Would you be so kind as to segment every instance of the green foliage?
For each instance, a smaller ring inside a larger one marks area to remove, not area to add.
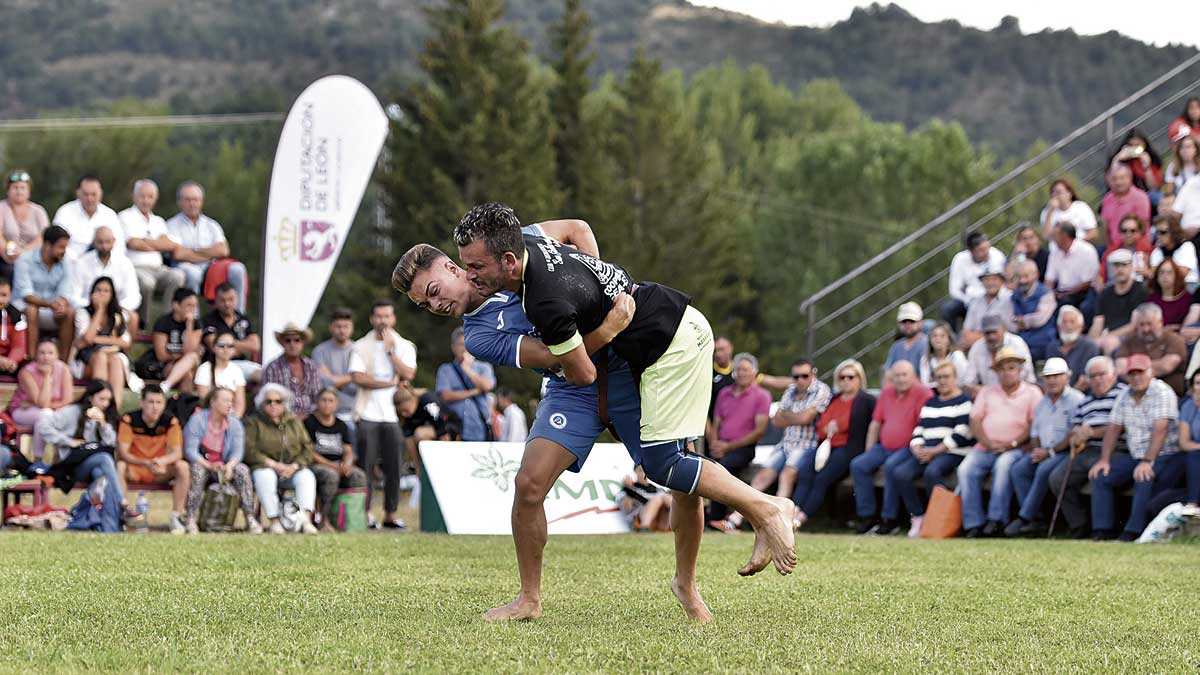
[[[576,199],[582,187],[582,167],[586,164],[589,150],[585,145],[583,123],[583,101],[592,85],[587,73],[593,59],[589,51],[591,36],[591,19],[583,9],[581,0],[566,0],[562,18],[550,28],[553,51],[552,66],[557,78],[550,95],[551,110],[558,127],[555,142],[558,183],[563,192],[565,213],[570,214],[576,210]]]

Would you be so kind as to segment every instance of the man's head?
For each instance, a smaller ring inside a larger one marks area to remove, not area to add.
[[[187,287],[176,289],[172,297],[172,310],[173,318],[177,321],[184,321],[189,317],[195,317],[198,306],[198,301],[196,293]]]
[[[70,235],[65,229],[57,225],[50,225],[43,233],[43,255],[51,261],[55,263],[60,262],[64,259],[70,240]]]
[[[454,231],[454,239],[459,248],[460,257],[467,271],[467,277],[481,294],[490,295],[502,289],[519,290],[525,248],[520,222],[511,208],[496,202],[477,205],[465,214]]]
[[[384,300],[380,300],[373,303],[371,310],[370,321],[372,327],[376,332],[381,334],[394,328],[396,320],[393,305],[388,301]]]
[[[350,340],[353,334],[354,327],[353,322],[353,312],[348,308],[342,307],[334,310],[331,319],[329,326],[329,331],[332,338],[337,344],[344,344]]]
[[[986,235],[978,231],[976,231],[969,234],[966,239],[966,248],[970,253],[975,262],[980,263],[987,261],[990,253],[990,242]]]
[[[96,229],[94,235],[93,246],[101,260],[109,260],[116,240],[112,229],[106,226],[101,226]]]
[[[985,291],[985,295],[989,298],[995,298],[1005,286],[1006,281],[1002,267],[999,264],[994,266],[990,265],[980,274],[980,279]]]
[[[320,391],[316,400],[317,410],[321,415],[330,416],[335,415],[339,403],[338,390],[333,387],[326,387]]]
[[[1111,189],[1115,194],[1122,195],[1126,194],[1132,186],[1132,173],[1129,167],[1124,164],[1119,164],[1109,172],[1109,182]]]
[[[1133,255],[1130,250],[1122,248],[1115,250],[1109,254],[1108,261],[1111,267],[1113,282],[1123,287],[1131,282],[1133,278]]]
[[[503,410],[509,407],[513,402],[513,393],[511,389],[507,387],[499,387],[495,390],[497,402],[497,410]]]
[[[736,385],[741,388],[747,388],[755,384],[759,371],[759,365],[756,357],[749,353],[742,352],[736,355],[733,360],[734,366],[733,376]]]
[[[201,215],[204,201],[204,191],[202,186],[198,182],[191,180],[186,180],[177,188],[177,204],[186,217],[194,221],[198,219]]]
[[[903,394],[907,392],[912,386],[916,378],[916,374],[911,362],[905,360],[901,360],[892,365],[889,376],[891,383],[898,393]]]
[[[1063,344],[1073,344],[1079,339],[1083,332],[1084,328],[1084,319],[1082,313],[1076,308],[1070,305],[1065,305],[1060,308],[1057,324],[1060,339]]]
[[[921,322],[923,319],[923,311],[919,304],[912,302],[906,302],[900,306],[897,317],[898,333],[905,338],[911,338],[921,332]]]
[[[76,195],[82,208],[89,216],[94,214],[97,208],[102,201],[103,195],[103,190],[99,178],[93,175],[84,175],[78,180],[77,184]]]
[[[237,308],[238,296],[238,291],[230,282],[224,282],[216,288],[215,303],[215,307],[220,315],[227,318],[235,316]]]
[[[1145,224],[1136,214],[1128,214],[1119,222],[1119,234],[1121,242],[1121,246],[1126,249],[1135,250],[1138,242],[1140,240],[1145,229]]]
[[[716,365],[722,368],[727,368],[731,366],[733,355],[733,346],[731,340],[725,336],[718,336],[714,342],[714,361]]]
[[[157,185],[152,179],[144,178],[136,181],[133,188],[132,194],[134,205],[143,213],[147,214],[151,213],[156,206],[159,194],[159,190]]]
[[[989,314],[984,316],[981,322],[986,344],[990,352],[995,353],[1003,345],[1006,332],[1003,319],[999,316],[994,314]]]
[[[464,328],[460,326],[451,331],[450,344],[453,357],[455,361],[461,361],[466,351],[465,346]]]
[[[1026,259],[1017,266],[1016,274],[1019,290],[1023,293],[1027,293],[1031,292],[1038,282],[1039,273],[1039,269],[1034,261]]]
[[[1060,250],[1066,252],[1073,244],[1076,238],[1076,229],[1074,225],[1067,221],[1061,221],[1055,227],[1054,232],[1055,242]]]
[[[1132,318],[1138,338],[1147,341],[1158,340],[1163,334],[1163,318],[1161,306],[1148,302],[1137,306],[1134,311]]]
[[[396,264],[392,277],[392,284],[395,289],[407,295],[412,302],[434,314],[441,316],[460,317],[477,306],[482,297],[468,279],[468,274],[440,250],[427,244],[417,244],[408,250]]]
[[[1100,355],[1089,359],[1085,367],[1085,372],[1088,379],[1089,389],[1093,397],[1103,396],[1117,383],[1115,365],[1111,358],[1107,356]]]
[[[816,376],[816,369],[812,362],[807,359],[802,358],[796,360],[791,367],[791,376],[798,390],[803,391],[807,391],[812,384]]]
[[[1027,224],[1019,230],[1017,237],[1017,241],[1024,249],[1027,255],[1034,255],[1041,249],[1041,239],[1036,228]]]
[[[1000,385],[1008,390],[1019,385],[1021,379],[1022,361],[1018,360],[1010,359],[999,364],[994,367],[998,375]]]
[[[1151,382],[1154,378],[1152,368],[1152,363],[1150,357],[1145,354],[1133,354],[1128,358],[1126,376],[1132,391],[1136,394],[1143,394],[1149,387]]]
[[[419,402],[417,394],[409,384],[401,384],[396,389],[393,399],[398,415],[402,420],[406,420],[412,417],[415,413]]]
[[[141,409],[143,420],[150,424],[155,423],[160,417],[165,409],[166,399],[162,390],[157,384],[146,384],[143,390],[141,402]]]
[[[1042,375],[1045,383],[1046,393],[1054,397],[1060,396],[1064,391],[1068,384],[1071,375],[1070,370],[1065,360],[1059,357],[1048,358],[1042,368]]]
[[[301,357],[306,343],[311,340],[312,334],[309,330],[294,323],[289,322],[283,329],[275,333],[275,337],[283,349],[285,357],[293,360]]]

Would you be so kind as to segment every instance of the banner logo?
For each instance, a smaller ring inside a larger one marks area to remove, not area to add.
[[[493,446],[486,455],[476,454],[470,455],[475,461],[477,468],[471,473],[473,477],[492,481],[496,488],[502,492],[507,492],[510,486],[511,480],[518,470],[520,466],[519,462],[505,459]]]
[[[338,234],[332,223],[306,220],[301,222],[301,259],[307,261],[320,261],[329,258],[336,250],[338,238]]]

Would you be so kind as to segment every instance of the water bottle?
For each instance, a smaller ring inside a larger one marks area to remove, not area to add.
[[[107,476],[101,476],[93,481],[88,490],[89,497],[92,504],[97,510],[102,510],[107,484]]]
[[[135,532],[146,533],[149,531],[148,522],[149,502],[144,492],[140,492],[136,501],[135,508],[137,515],[137,523],[135,527]]]

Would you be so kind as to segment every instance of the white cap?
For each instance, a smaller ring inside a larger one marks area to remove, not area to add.
[[[923,320],[923,311],[920,305],[915,302],[906,302],[899,307],[897,321],[914,321],[919,322]]]
[[[1068,364],[1063,358],[1058,357],[1054,357],[1046,360],[1042,368],[1041,375],[1045,376],[1065,374],[1069,374],[1070,370]]]

